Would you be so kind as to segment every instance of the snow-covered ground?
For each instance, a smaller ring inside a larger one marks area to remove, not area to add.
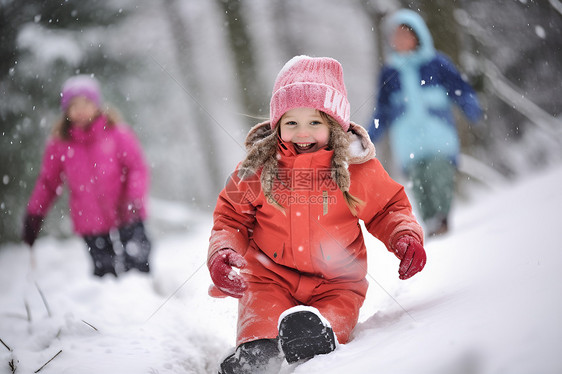
[[[400,281],[397,276],[398,260],[368,235],[370,290],[352,341],[331,354],[315,358],[299,366],[282,368],[284,373],[453,373],[457,374],[482,373],[562,373],[562,231],[562,192],[562,167],[495,192],[480,191],[471,205],[456,205],[450,234],[427,242],[428,262],[423,272],[406,281]],[[153,272],[150,277],[131,272],[119,278],[94,279],[90,274],[90,261],[80,238],[61,241],[47,237],[39,239],[31,256],[24,244],[7,245],[0,250],[0,373],[21,373],[64,374],[216,373],[217,363],[234,342],[237,301],[230,299],[212,299],[206,295],[210,279],[204,263],[211,218],[203,215],[195,227],[183,234],[154,238]]]

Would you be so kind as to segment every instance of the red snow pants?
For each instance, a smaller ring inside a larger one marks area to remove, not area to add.
[[[249,286],[243,297],[239,300],[238,317],[237,346],[243,343],[259,339],[278,337],[278,320],[281,313],[290,308],[299,305],[314,306],[330,323],[339,343],[344,344],[348,341],[351,333],[358,321],[360,307],[365,299],[368,283],[366,279],[350,281],[341,280],[331,281],[320,277],[305,275],[295,270],[275,263],[259,250],[251,247],[245,255],[248,265],[241,271]]]

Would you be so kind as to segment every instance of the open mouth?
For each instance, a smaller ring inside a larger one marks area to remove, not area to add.
[[[314,147],[316,143],[294,143],[295,147],[295,149],[299,152],[304,152],[310,150]]]

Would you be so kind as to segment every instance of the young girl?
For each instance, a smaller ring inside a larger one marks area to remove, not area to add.
[[[284,358],[290,363],[333,351],[338,343],[346,343],[358,320],[359,312],[368,288],[366,249],[358,220],[363,220],[368,231],[383,242],[400,260],[399,275],[401,279],[407,279],[423,269],[426,260],[422,229],[416,221],[403,187],[392,180],[375,157],[375,150],[365,130],[349,120],[350,110],[341,65],[334,59],[299,56],[290,60],[277,76],[270,105],[270,121],[259,124],[250,130],[246,140],[247,156],[240,164],[219,196],[215,211],[208,255],[208,266],[214,285],[209,291],[212,296],[226,295],[239,298],[237,349],[221,363],[220,373],[240,373],[273,372],[279,369]],[[232,268],[241,268],[240,274]]]
[[[434,49],[432,37],[424,21],[416,12],[409,10],[400,10],[390,16],[386,23],[388,46],[387,60],[380,74],[377,106],[369,132],[372,140],[377,141],[388,129],[393,153],[401,168],[412,182],[412,189],[419,211],[429,235],[445,234],[448,230],[448,217],[454,193],[454,179],[456,171],[456,161],[460,148],[452,110],[452,105],[457,103],[469,120],[476,122],[480,117],[482,112],[475,92],[463,79],[451,61],[445,56]]]
[[[68,79],[62,87],[61,106],[64,115],[54,128],[53,134],[47,142],[39,176],[28,203],[24,225],[23,240],[31,246],[37,237],[43,220],[56,197],[60,195],[63,183],[67,184],[70,192],[69,203],[74,230],[84,238],[93,261],[95,275],[100,277],[108,273],[115,275],[121,270],[137,269],[142,272],[149,272],[149,256],[151,244],[145,233],[143,222],[146,217],[145,204],[148,182],[148,171],[137,139],[127,126],[119,124],[116,116],[101,111],[101,93],[97,80],[88,76],[80,75]],[[123,256],[117,256],[109,233],[115,228],[118,232],[123,248]]]

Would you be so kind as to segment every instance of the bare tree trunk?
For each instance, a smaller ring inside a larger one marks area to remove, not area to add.
[[[373,69],[379,72],[384,62],[384,54],[385,36],[383,30],[383,18],[389,13],[397,9],[398,5],[395,7],[383,7],[378,1],[368,0],[360,0],[360,3],[365,13],[370,20],[373,31],[376,55],[373,58]],[[392,175],[396,177],[400,172],[394,164],[392,153],[387,132],[381,140],[377,144],[377,157],[387,171]],[[374,97],[373,107],[376,105],[378,81],[378,74],[377,79],[373,83]]]
[[[287,61],[295,56],[306,54],[302,47],[302,44],[297,41],[297,37],[291,27],[286,27],[287,23],[287,20],[292,19],[293,14],[299,10],[294,10],[296,3],[289,3],[285,0],[278,0],[276,1],[271,1],[271,5],[274,9],[272,13],[275,14],[272,21],[276,30],[275,34],[278,41],[279,48],[283,53],[283,61]]]
[[[460,45],[459,26],[455,20],[454,14],[454,10],[460,6],[455,0],[433,0],[429,1],[420,1],[420,9],[428,27],[433,37],[435,48],[447,55],[458,65],[460,60]]]
[[[248,32],[241,0],[217,0],[218,4],[223,11],[228,32],[228,39],[234,59],[235,67],[242,96],[242,102],[248,115],[259,117],[267,117],[269,112],[268,103],[266,99],[270,92],[264,89],[258,72],[260,71],[256,63],[253,43]],[[248,125],[251,126],[256,123],[256,119],[248,118]]]
[[[399,6],[393,7],[382,7],[377,1],[369,0],[360,0],[360,3],[365,13],[371,21],[371,25],[373,29],[374,33],[374,41],[376,48],[376,59],[382,67],[384,60],[384,45],[385,43],[383,29],[382,27],[383,19],[389,12],[396,10]]]
[[[191,173],[188,183],[197,183],[196,191],[198,195],[195,200],[197,206],[206,206],[213,201],[224,184],[220,176],[220,170],[215,142],[212,129],[215,125],[209,117],[205,114],[205,110],[196,98],[201,86],[199,81],[195,64],[190,54],[193,50],[189,31],[181,15],[177,0],[165,0],[164,5],[165,13],[168,19],[175,48],[174,53],[177,65],[182,67],[179,82],[186,94],[186,102],[191,120],[187,124],[196,140],[194,144],[198,147],[197,151],[201,155],[202,165],[201,170]]]

